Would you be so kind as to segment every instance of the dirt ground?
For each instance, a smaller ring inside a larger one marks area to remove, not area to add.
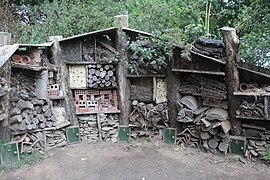
[[[102,142],[95,144],[89,144],[83,143],[67,146],[61,149],[55,151],[49,152],[51,156],[32,166],[26,165],[14,171],[7,173],[0,173],[0,180],[108,180],[162,180],[166,179],[170,180],[179,179],[191,180],[196,179],[211,179],[220,180],[225,179],[242,180],[260,180],[269,179],[270,175],[269,166],[260,163],[248,161],[243,158],[236,156],[227,155],[226,157],[220,156],[215,156],[211,154],[203,152],[198,149],[175,146],[164,145],[157,143],[152,144],[139,142],[134,143],[120,143],[112,144],[108,142]]]

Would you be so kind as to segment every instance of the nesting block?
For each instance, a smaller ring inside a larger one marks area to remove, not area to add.
[[[16,142],[12,142],[2,145],[1,150],[1,164],[13,164],[17,162],[19,160],[20,160],[18,145],[18,143]]]
[[[77,88],[85,88],[86,86],[86,66],[84,65],[70,65],[69,67],[70,83],[70,87]]]
[[[101,112],[110,111],[116,111],[118,106],[117,95],[117,94],[116,90],[75,90],[74,95],[75,104],[76,108],[76,112],[86,112],[97,111]]]

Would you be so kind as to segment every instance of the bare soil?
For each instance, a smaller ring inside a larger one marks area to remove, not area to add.
[[[238,156],[218,156],[203,152],[199,149],[164,145],[157,142],[153,144],[146,142],[120,143],[113,144],[108,142],[100,142],[95,144],[79,143],[81,144],[70,145],[55,151],[49,152],[50,156],[34,165],[30,166],[26,165],[12,172],[6,173],[0,173],[0,180],[108,180],[162,180],[166,179],[170,180],[179,179],[191,180],[196,179],[216,179],[220,180],[225,179],[242,180],[260,180],[269,179],[270,175],[269,166],[261,163],[248,161]]]

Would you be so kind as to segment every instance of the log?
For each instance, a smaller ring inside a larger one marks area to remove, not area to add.
[[[218,128],[211,128],[210,127],[209,132],[211,135],[215,135],[219,132]]]
[[[113,71],[111,70],[110,69],[107,73],[109,77],[110,75],[110,77],[114,75]]]
[[[208,146],[213,149],[217,148],[218,144],[218,142],[213,139],[210,139],[208,142]]]
[[[39,119],[37,118],[32,118],[33,125],[34,124],[36,125],[39,124]]]
[[[230,146],[226,143],[221,142],[218,147],[218,148],[221,152],[225,152],[226,153],[228,149],[228,146]]]
[[[164,108],[163,104],[159,104],[155,106],[155,108],[158,112],[162,112],[164,109]]]
[[[14,115],[16,116],[12,116],[9,121],[10,124],[19,123],[22,121],[22,116],[20,115]]]
[[[211,135],[207,132],[200,132],[200,135],[201,139],[206,140],[211,138]]]
[[[26,128],[26,124],[25,120],[22,120],[19,125],[18,129],[22,131],[24,131]]]
[[[111,82],[109,81],[105,81],[105,86],[107,87],[111,85]]]
[[[40,123],[39,126],[42,130],[43,129],[46,127],[46,124],[44,123]]]
[[[10,111],[10,116],[19,115],[21,114],[21,110],[19,108],[15,108]]]
[[[139,102],[137,100],[133,100],[132,103],[133,106],[137,106]]]
[[[217,154],[217,149],[209,148],[209,151],[213,154]]]
[[[28,107],[29,104],[25,101],[21,99],[17,102],[16,107],[17,108],[21,110],[23,110]]]
[[[41,122],[45,122],[46,121],[45,117],[41,114],[38,114],[37,117],[40,123]]]

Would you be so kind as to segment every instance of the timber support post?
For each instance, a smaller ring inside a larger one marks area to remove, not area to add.
[[[174,48],[173,51],[173,56],[171,60],[170,58],[168,62],[167,73],[167,89],[168,107],[168,113],[169,117],[170,127],[176,128],[180,128],[177,126],[177,122],[176,120],[178,112],[177,107],[177,102],[180,97],[179,92],[180,79],[180,75],[172,71],[173,67],[173,62],[176,61],[180,62],[180,50],[176,48]]]
[[[120,116],[120,124],[123,125],[128,125],[129,122],[130,104],[129,100],[130,94],[129,80],[126,77],[127,71],[126,66],[125,68],[123,64],[118,64],[117,72],[118,86],[119,107],[121,111]],[[128,15],[120,15],[114,17],[115,24],[117,28],[117,50],[124,53],[121,57],[125,60],[123,61],[128,61],[126,52],[125,48],[126,44],[126,40],[124,36],[123,35],[123,28],[127,28],[128,26]]]
[[[239,47],[240,43],[239,38],[236,33],[236,29],[228,27],[224,27],[220,29],[222,33],[225,46],[226,54],[226,80],[228,101],[229,115],[230,120],[232,124],[232,128],[231,131],[233,135],[240,135],[241,133],[241,121],[236,119],[233,115],[235,114],[235,106],[233,92],[234,92],[238,91],[239,85],[240,84],[239,79],[239,73],[237,67],[238,64],[240,60]]]
[[[7,94],[2,97],[1,102],[3,106],[4,110],[3,111],[3,115],[4,113],[6,118],[5,118],[1,121],[0,122],[0,137],[6,140],[10,140],[9,121],[9,116],[10,98],[10,92],[7,93]],[[10,61],[8,61],[1,67],[0,68],[0,76],[4,78],[8,83],[8,88],[10,88],[11,72],[11,68]],[[10,45],[11,41],[11,34],[9,33],[4,32],[0,32],[0,46]]]

